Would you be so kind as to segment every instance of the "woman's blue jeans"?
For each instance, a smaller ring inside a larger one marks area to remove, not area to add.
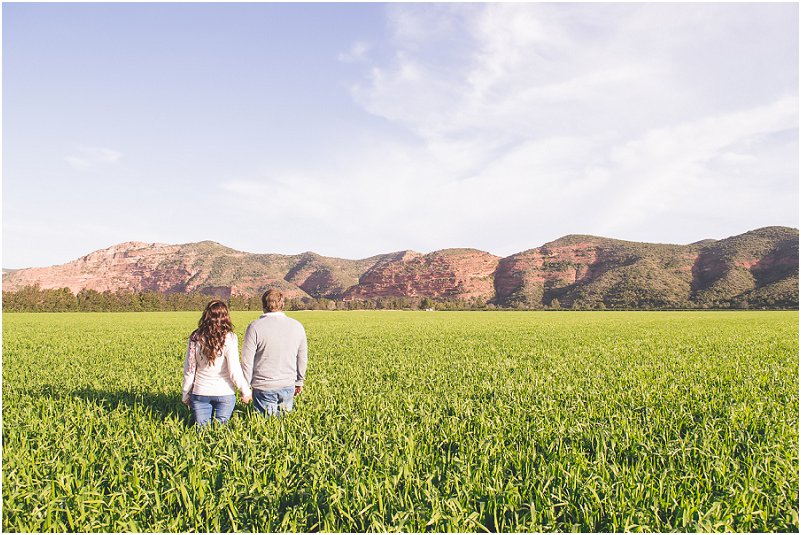
[[[224,423],[229,420],[235,407],[236,399],[236,395],[208,396],[191,394],[191,407],[195,423],[199,425],[205,425],[213,418],[220,423]]]
[[[275,390],[264,391],[253,389],[252,394],[253,404],[257,411],[268,416],[280,416],[292,410],[294,399],[294,386]]]

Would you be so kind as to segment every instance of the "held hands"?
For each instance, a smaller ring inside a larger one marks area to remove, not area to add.
[[[252,400],[252,393],[244,393],[244,391],[241,395],[241,399],[244,404],[249,404]],[[294,386],[294,395],[299,396],[303,390],[303,386]],[[188,406],[188,400],[186,403]]]

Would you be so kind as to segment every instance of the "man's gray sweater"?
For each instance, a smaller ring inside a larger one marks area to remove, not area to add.
[[[307,365],[307,340],[305,330],[301,323],[287,316],[282,312],[270,312],[264,314],[250,324],[246,330],[241,353],[241,364],[245,378],[254,389],[265,391],[295,386],[303,386]]]

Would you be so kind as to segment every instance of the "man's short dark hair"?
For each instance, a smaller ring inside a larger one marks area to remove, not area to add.
[[[262,296],[262,304],[264,312],[269,312],[282,311],[284,306],[284,295],[278,289],[267,289]]]

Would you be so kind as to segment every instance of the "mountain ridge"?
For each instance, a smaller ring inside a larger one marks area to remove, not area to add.
[[[405,249],[354,260],[320,255],[312,251],[289,255],[240,251],[210,240],[181,244],[129,241],[92,252],[61,265],[8,270],[3,272],[3,292],[14,291],[36,284],[42,288],[68,288],[76,295],[80,290],[177,293],[199,292],[228,298],[232,295],[253,296],[272,286],[280,289],[290,298],[323,298],[339,300],[363,300],[394,297],[470,300],[504,307],[535,308],[562,306],[601,307],[646,307],[763,306],[798,307],[798,229],[771,225],[719,240],[704,239],[687,245],[628,241],[582,234],[570,234],[531,249],[503,257],[470,247],[450,248],[424,253]]]

